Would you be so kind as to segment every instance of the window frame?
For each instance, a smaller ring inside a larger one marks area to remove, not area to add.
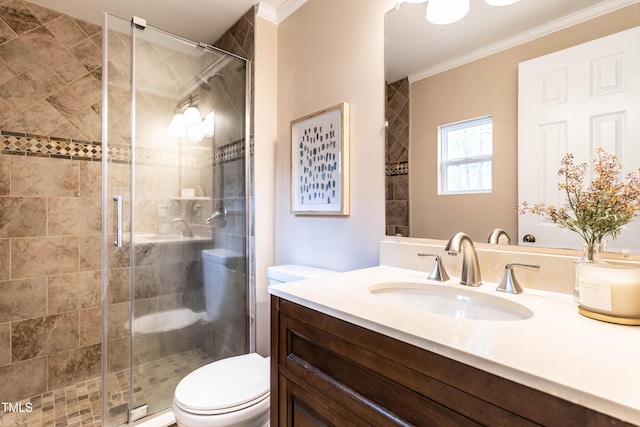
[[[487,162],[491,163],[491,171],[493,175],[493,147],[494,143],[493,136],[493,115],[486,115],[478,117],[441,125],[438,126],[438,195],[480,194],[493,192],[493,176],[491,176],[491,184],[489,188],[480,189],[450,190],[447,189],[448,182],[447,173],[448,167]],[[448,133],[462,129],[485,125],[492,124],[491,153],[487,154],[463,157],[454,159],[453,160],[446,158],[448,147]]]

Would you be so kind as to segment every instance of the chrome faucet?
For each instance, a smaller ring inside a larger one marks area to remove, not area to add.
[[[479,286],[482,284],[479,263],[475,247],[468,235],[462,232],[458,232],[450,239],[445,248],[445,251],[450,255],[454,256],[461,252],[463,255],[462,269],[460,277],[460,284],[471,286]]]
[[[531,270],[539,270],[540,266],[539,265],[516,263],[510,263],[506,265],[505,270],[505,274],[502,279],[500,283],[496,289],[497,291],[515,294],[519,294],[523,292],[523,290],[515,276],[513,272],[513,267],[519,267]]]
[[[499,243],[500,237],[504,236],[505,237],[507,242],[506,244],[511,244],[511,240],[509,236],[506,231],[500,228],[495,228],[490,235],[487,242],[490,244],[497,244]]]
[[[180,235],[183,237],[193,237],[193,234],[189,227],[188,223],[183,219],[181,218],[174,218],[172,222],[174,225],[179,223],[182,224]]]
[[[429,280],[439,281],[444,282],[449,280],[450,278],[447,273],[441,260],[440,256],[433,254],[418,253],[417,255],[420,257],[432,257],[435,259],[433,267],[431,272],[428,277]]]

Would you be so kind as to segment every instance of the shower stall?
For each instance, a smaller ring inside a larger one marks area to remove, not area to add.
[[[252,218],[250,206],[250,61],[202,43],[195,43],[150,26],[142,19],[125,20],[105,13],[101,27],[22,0],[0,3],[0,27],[12,29],[0,36],[0,293],[0,425],[65,425],[120,426],[169,410],[176,384],[188,373],[211,361],[254,351],[255,290],[250,275],[252,257],[249,244]],[[205,264],[210,267],[205,281]]]
[[[117,425],[159,412],[171,406],[175,387],[180,379],[196,368],[212,361],[250,351],[253,341],[250,319],[254,297],[250,291],[248,270],[247,161],[249,63],[245,60],[207,45],[192,42],[147,25],[144,19],[134,17],[130,22],[105,14],[103,40],[103,160],[102,164],[103,202],[103,306],[103,394],[106,398],[103,414],[105,426]],[[207,262],[214,265],[207,274],[203,271]]]

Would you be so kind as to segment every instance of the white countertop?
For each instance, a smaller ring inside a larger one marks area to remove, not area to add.
[[[513,295],[495,291],[496,283],[485,283],[477,289],[458,285],[456,277],[442,285],[514,301],[530,309],[534,314],[530,319],[510,321],[491,321],[456,318],[381,302],[379,297],[368,292],[371,285],[386,282],[402,282],[435,283],[427,280],[428,273],[391,267],[380,266],[330,276],[270,286],[269,293],[318,311],[464,363],[634,424],[640,424],[640,327],[616,325],[587,318],[577,313],[577,306],[570,295],[526,289],[523,294]]]

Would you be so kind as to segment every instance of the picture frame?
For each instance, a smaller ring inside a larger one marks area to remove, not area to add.
[[[333,106],[291,121],[291,210],[295,215],[335,216],[349,216],[349,103],[343,102]]]

